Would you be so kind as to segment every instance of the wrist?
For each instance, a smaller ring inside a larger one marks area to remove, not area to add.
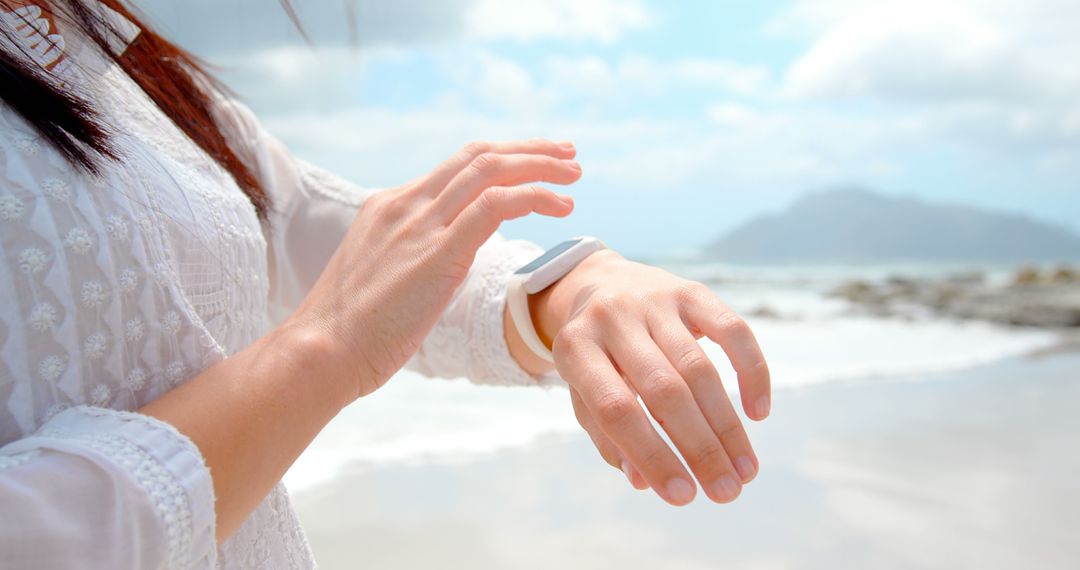
[[[274,366],[297,371],[297,375],[313,390],[317,390],[341,410],[363,395],[362,384],[356,377],[356,368],[349,369],[346,350],[329,328],[315,323],[290,320],[275,329],[263,339],[265,353]]]
[[[609,248],[592,253],[558,281],[539,293],[529,296],[530,311],[538,336],[548,347],[552,346],[555,337],[576,311],[588,300],[594,287],[602,278],[603,271],[612,263],[617,263],[623,260],[622,256]]]

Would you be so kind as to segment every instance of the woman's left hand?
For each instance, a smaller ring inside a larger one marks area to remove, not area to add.
[[[719,374],[697,341],[704,336],[721,345],[737,373],[743,408],[749,418],[760,421],[768,416],[770,408],[770,377],[766,362],[749,326],[704,285],[682,279],[660,269],[626,260],[613,251],[605,250],[590,256],[569,274],[533,300],[538,333],[553,339],[553,352],[558,373],[569,383],[575,413],[606,461],[624,471],[637,489],[652,487],[664,499],[675,506],[689,503],[695,495],[695,484],[686,469],[650,423],[637,397],[668,435],[712,501],[729,503],[739,495],[743,485],[755,477],[760,466],[741,422],[721,382]]]

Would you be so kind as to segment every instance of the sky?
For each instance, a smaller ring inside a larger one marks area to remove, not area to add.
[[[565,221],[534,217],[504,225],[503,234],[551,245],[571,235],[597,235],[628,256],[651,257],[691,252],[752,217],[779,211],[806,193],[852,184],[882,192],[1011,211],[1080,230],[1080,33],[1080,3],[1073,0],[762,0],[757,2],[620,0],[293,0],[312,43],[306,43],[275,2],[268,0],[145,0],[139,4],[165,34],[220,67],[220,75],[294,153],[366,187],[393,187],[423,174],[470,140],[545,137],[576,142],[585,176],[572,188],[577,210]]]

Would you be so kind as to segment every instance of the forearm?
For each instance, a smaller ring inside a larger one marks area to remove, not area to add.
[[[263,499],[322,428],[346,405],[356,397],[355,388],[343,377],[326,337],[310,328],[285,324],[243,351],[225,360],[143,408],[140,412],[171,424],[192,440],[202,453],[212,476],[216,498],[216,532],[219,543],[230,536]]]

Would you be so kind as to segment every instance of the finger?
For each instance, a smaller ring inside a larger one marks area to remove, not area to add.
[[[594,340],[567,325],[555,340],[556,367],[563,378],[572,379],[590,413],[602,430],[661,497],[671,504],[678,506],[687,504],[693,500],[695,489],[691,477],[677,457],[652,426],[636,398],[613,368],[607,355]]]
[[[435,199],[435,208],[447,222],[452,220],[488,188],[495,186],[514,186],[535,182],[544,182],[560,184],[571,184],[581,177],[581,167],[576,161],[561,159],[546,155],[485,153],[477,157],[453,179]]]
[[[744,320],[722,302],[704,286],[699,284],[687,293],[681,310],[683,319],[691,331],[700,331],[711,340],[721,346],[737,374],[743,408],[749,418],[760,421],[768,417],[771,405],[771,381],[767,362],[753,333]]]
[[[579,423],[589,436],[606,462],[623,472],[633,487],[639,490],[648,489],[648,483],[623,455],[616,445],[606,436],[593,419],[579,393],[575,389],[570,388],[571,399],[575,415]]]
[[[479,156],[486,153],[507,154],[530,154],[545,155],[560,159],[573,159],[576,155],[576,150],[573,144],[567,141],[557,142],[538,138],[522,141],[476,141],[468,144],[436,168],[430,176],[426,186],[428,194],[433,197],[441,192],[451,181],[456,176]]]
[[[680,376],[685,380],[706,420],[723,445],[742,483],[747,483],[755,477],[759,468],[758,461],[745,430],[724,388],[719,374],[697,341],[680,320],[659,322],[659,317],[649,323],[652,336]]]
[[[566,217],[573,209],[573,201],[571,197],[557,194],[548,189],[538,186],[519,186],[515,187],[494,187],[487,190],[450,224],[450,232],[456,244],[469,248],[472,253],[491,237],[502,222],[524,216],[534,212],[545,216]]]
[[[711,499],[723,503],[733,501],[741,491],[740,479],[722,443],[699,408],[687,383],[679,374],[645,329],[629,329],[622,325],[611,337],[608,345],[612,355],[639,393],[649,411],[670,437]]]

